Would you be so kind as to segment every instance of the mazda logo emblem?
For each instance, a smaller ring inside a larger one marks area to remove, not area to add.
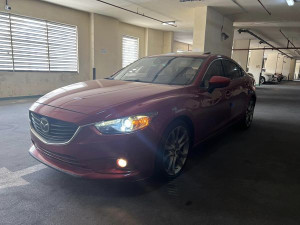
[[[47,119],[43,117],[42,119],[41,117],[40,125],[41,129],[44,133],[48,133],[50,129],[50,127],[49,123]]]

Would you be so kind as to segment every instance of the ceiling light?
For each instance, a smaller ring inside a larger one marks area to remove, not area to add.
[[[294,0],[286,0],[286,1],[289,6],[293,6],[294,4]]]
[[[174,21],[166,21],[161,23],[163,24],[161,25],[175,25],[176,22]]]

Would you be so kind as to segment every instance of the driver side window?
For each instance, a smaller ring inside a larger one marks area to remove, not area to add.
[[[209,80],[214,76],[224,76],[223,69],[222,65],[221,60],[216,60],[218,61],[214,61],[210,66],[207,71],[201,84],[201,88],[202,87],[208,88],[209,86]]]

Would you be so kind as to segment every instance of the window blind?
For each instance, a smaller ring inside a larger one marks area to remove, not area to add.
[[[122,42],[122,66],[125,67],[130,64],[139,59],[139,39],[134,37],[124,36],[123,35]]]
[[[61,24],[10,14],[0,13],[0,70],[27,71],[67,71],[74,72],[78,71],[77,35],[77,27],[69,25]]]
[[[77,31],[76,27],[69,26],[58,24],[48,23],[48,36],[50,64],[50,71],[60,71],[62,70],[67,71],[77,71],[78,64],[77,55]]]
[[[11,41],[10,26],[10,22],[9,15],[4,14],[0,14],[0,70],[13,70],[13,65],[12,52]]]

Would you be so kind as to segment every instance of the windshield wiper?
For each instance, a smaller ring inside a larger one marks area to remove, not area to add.
[[[106,77],[108,78],[103,78],[109,80],[114,80],[114,78],[112,77]]]
[[[138,82],[143,82],[148,83],[145,81],[143,81],[139,79],[133,79],[131,80],[122,80],[125,81]]]

